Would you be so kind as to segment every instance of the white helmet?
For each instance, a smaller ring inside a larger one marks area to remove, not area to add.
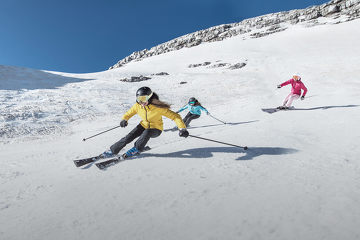
[[[296,73],[292,75],[294,76],[292,78],[295,80],[301,80],[301,78],[300,74]]]

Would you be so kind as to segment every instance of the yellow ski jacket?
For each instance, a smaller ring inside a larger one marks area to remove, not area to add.
[[[146,106],[143,106],[137,103],[135,103],[121,118],[127,121],[133,116],[137,113],[142,120],[140,123],[145,129],[151,128],[155,128],[161,130],[162,132],[163,128],[163,123],[162,116],[164,116],[174,121],[179,129],[186,128],[186,127],[180,115],[179,114],[174,112],[169,109],[156,107],[155,105],[150,104]]]

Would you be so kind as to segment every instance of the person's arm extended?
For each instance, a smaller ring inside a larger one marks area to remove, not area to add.
[[[200,106],[200,109],[205,112],[207,113],[205,114],[209,114],[208,110],[202,106]]]
[[[287,85],[290,84],[292,79],[288,79],[290,80],[284,82],[279,85],[280,86],[282,87]]]
[[[303,93],[302,95],[304,98],[307,92],[307,89],[303,83],[301,84],[301,88],[302,88],[304,92]]]
[[[185,106],[178,110],[177,113],[181,112],[189,107],[187,106],[189,105],[185,105]]]
[[[180,129],[185,129],[186,127],[186,126],[183,121],[181,117],[178,113],[176,113],[169,109],[164,109],[163,113],[161,114],[164,116],[174,121],[176,124],[179,130]]]
[[[126,120],[127,121],[133,116],[137,113],[137,103],[133,105],[122,117],[122,119]]]

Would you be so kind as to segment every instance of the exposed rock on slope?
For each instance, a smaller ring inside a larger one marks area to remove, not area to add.
[[[239,35],[243,35],[244,39],[249,38],[256,38],[265,36],[274,33],[285,30],[289,24],[303,24],[307,26],[313,26],[321,24],[335,24],[352,20],[360,17],[360,0],[334,0],[321,5],[309,7],[305,9],[287,11],[269,14],[244,20],[238,23],[220,25],[185,35],[156,46],[150,49],[135,52],[123,59],[108,69],[118,68],[132,61],[139,61],[145,58],[180,49],[186,47],[190,48],[201,44],[207,42],[221,41],[221,40]],[[327,18],[329,21],[319,21],[323,17]]]

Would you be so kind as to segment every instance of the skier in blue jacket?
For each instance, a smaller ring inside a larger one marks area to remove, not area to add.
[[[187,105],[183,107],[179,110],[176,112],[178,113],[186,109],[189,109],[189,111],[185,117],[184,117],[183,121],[187,127],[188,127],[191,121],[200,117],[201,115],[201,111],[205,111],[208,116],[209,114],[209,112],[202,106],[201,105],[196,98],[192,97],[189,100]]]

